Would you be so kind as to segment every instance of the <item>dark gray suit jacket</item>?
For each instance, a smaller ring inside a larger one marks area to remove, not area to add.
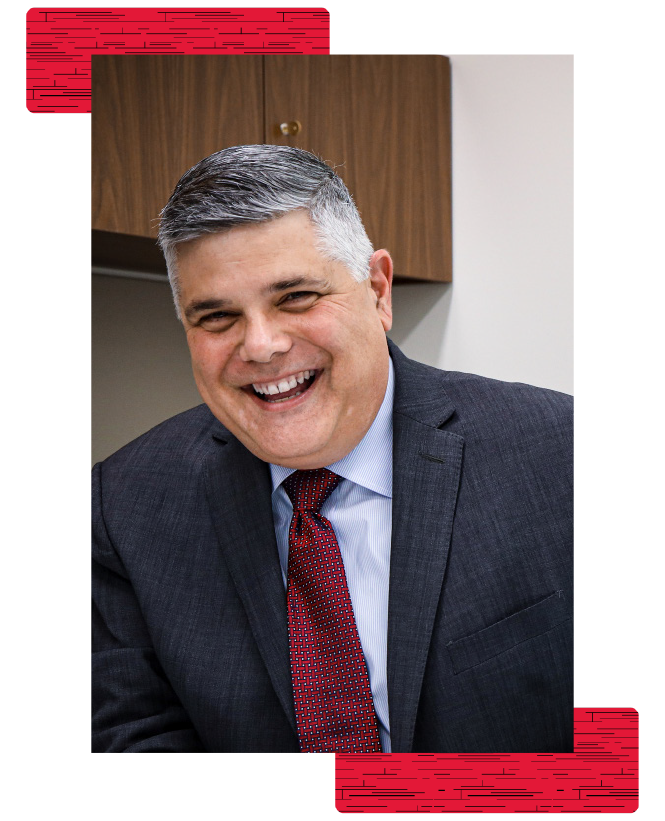
[[[391,344],[395,372],[393,521],[388,632],[388,687],[392,752],[564,752],[573,750],[572,607],[572,398],[555,392],[439,370],[408,360]],[[291,691],[285,595],[273,528],[269,467],[247,451],[202,405],[164,422],[94,468],[93,751],[298,751]]]

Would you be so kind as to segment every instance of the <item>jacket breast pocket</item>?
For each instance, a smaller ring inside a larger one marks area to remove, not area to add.
[[[570,604],[566,600],[562,591],[556,591],[542,600],[515,613],[473,634],[448,643],[447,648],[450,655],[455,675],[497,656],[526,641],[549,631],[572,618]]]

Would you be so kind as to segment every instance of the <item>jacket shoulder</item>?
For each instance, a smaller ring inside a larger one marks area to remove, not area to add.
[[[206,405],[202,404],[166,420],[135,439],[104,460],[95,467],[103,470],[106,477],[136,473],[168,473],[171,468],[181,470],[198,465],[209,451],[211,435],[216,432],[221,434],[230,435],[216,419]]]
[[[453,403],[471,417],[500,417],[506,419],[527,420],[531,419],[535,422],[554,421],[568,422],[572,419],[573,407],[573,396],[553,390],[517,382],[508,382],[477,375],[450,371],[441,371],[442,380],[441,385]]]
[[[455,409],[445,426],[446,430],[460,434],[465,440],[468,453],[479,456],[488,464],[495,461],[504,470],[520,465],[524,471],[530,464],[535,475],[555,465],[557,470],[568,474],[572,471],[573,457],[573,397],[564,393],[521,383],[512,383],[469,374],[448,372],[443,375],[441,386]]]
[[[490,435],[500,429],[507,430],[525,427],[570,427],[572,423],[573,397],[560,392],[516,382],[508,382],[470,373],[443,370],[408,359],[394,344],[390,343],[390,351],[395,368],[395,411],[425,423],[462,434],[474,429],[484,430]]]

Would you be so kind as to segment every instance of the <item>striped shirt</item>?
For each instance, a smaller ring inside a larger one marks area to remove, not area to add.
[[[369,430],[359,444],[344,458],[325,467],[347,480],[340,483],[323,505],[321,512],[332,524],[340,549],[356,623],[368,670],[383,752],[391,752],[386,670],[388,599],[392,514],[392,425],[394,378],[393,361],[389,359],[389,377],[384,400]],[[285,586],[287,580],[288,534],[292,513],[292,505],[282,485],[283,480],[295,470],[271,464],[273,515],[280,562]]]

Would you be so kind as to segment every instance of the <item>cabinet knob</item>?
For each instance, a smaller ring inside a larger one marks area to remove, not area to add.
[[[302,124],[298,120],[294,120],[289,122],[284,122],[280,124],[279,129],[282,135],[289,136],[294,136],[298,134],[302,129]]]

